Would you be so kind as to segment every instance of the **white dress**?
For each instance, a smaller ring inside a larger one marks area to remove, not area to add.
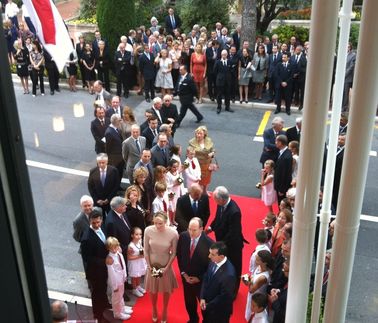
[[[144,257],[132,260],[128,260],[127,264],[129,276],[132,277],[141,277],[145,275],[146,273],[147,265],[146,261]],[[129,247],[129,249],[132,249],[132,255],[135,256],[140,254],[140,250],[144,250],[141,242],[140,240],[136,245],[134,242],[130,242]]]
[[[167,172],[166,174],[166,178],[167,188],[168,194],[172,192],[174,195],[173,199],[169,201],[172,202],[172,210],[174,213],[176,209],[176,205],[178,198],[186,193],[185,187],[184,186],[182,182],[180,185],[175,185],[177,180],[180,176],[180,172],[176,172],[176,174],[172,174],[171,172]]]
[[[300,156],[296,155],[291,156],[293,157],[293,166],[292,175],[292,179],[296,179],[297,177],[299,165],[299,157]]]
[[[186,159],[184,163],[188,163],[189,165],[188,167],[184,169],[183,173],[185,181],[186,187],[188,189],[190,188],[193,183],[198,183],[201,179],[201,170],[200,165],[197,158],[195,156],[194,158],[190,160],[189,158]]]
[[[271,251],[269,245],[267,244],[263,244],[261,245],[257,245],[255,250],[251,256],[250,261],[250,263],[249,270],[251,274],[255,271],[257,267],[256,264],[256,256],[258,252],[262,250]]]
[[[164,89],[172,89],[174,88],[173,83],[171,72],[165,73],[169,69],[169,65],[173,64],[172,63],[172,61],[169,57],[164,59],[160,58],[159,63],[159,68],[156,77],[155,85],[156,87],[160,87]]]
[[[252,296],[255,293],[259,293],[266,294],[267,287],[270,281],[270,275],[269,271],[262,272],[260,271],[260,267],[257,267],[253,274],[253,284],[257,281],[260,276],[265,276],[267,280],[268,281],[253,293],[248,292],[247,299],[247,301],[245,313],[245,319],[248,321],[251,316],[252,312],[251,310]]]
[[[273,175],[272,174],[267,176],[267,178],[271,177],[272,179],[272,181],[271,182],[267,184],[262,186],[262,190],[261,197],[262,200],[266,206],[270,206],[274,204],[277,200],[277,194],[274,188],[273,177]]]

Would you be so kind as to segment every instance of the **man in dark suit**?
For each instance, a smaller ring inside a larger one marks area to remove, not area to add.
[[[288,142],[287,141],[287,137],[284,135],[278,135],[276,138],[276,146],[279,151],[278,158],[276,164],[274,178],[274,187],[277,193],[278,200],[278,204],[280,204],[281,200],[286,197],[286,193],[291,186],[292,176],[292,155],[291,151],[287,147]]]
[[[163,98],[163,103],[160,112],[162,116],[163,123],[170,125],[172,130],[172,134],[173,136],[176,128],[176,123],[178,119],[179,115],[178,114],[178,110],[176,105],[172,103],[172,96],[168,94],[166,94]]]
[[[210,211],[208,195],[203,193],[202,187],[199,184],[195,183],[190,187],[188,189],[188,193],[178,198],[176,206],[176,215],[175,219],[178,224],[177,230],[180,233],[187,230],[190,220],[194,217],[199,217],[202,221],[204,226],[206,226],[208,219],[210,215]]]
[[[302,118],[301,117],[297,117],[299,118],[296,118],[296,125],[286,130],[286,135],[289,143],[292,141],[296,141],[300,142],[300,138],[302,122]]]
[[[185,304],[186,309],[189,316],[189,323],[199,323],[199,318],[197,312],[197,300],[200,301],[201,284],[209,263],[209,250],[213,242],[203,231],[204,226],[202,221],[199,217],[195,217],[190,220],[188,230],[181,233],[178,241],[177,250],[177,259],[183,283]]]
[[[176,29],[181,27],[181,20],[179,16],[174,13],[174,9],[173,8],[169,8],[168,11],[168,16],[165,17],[165,24],[166,30],[168,34],[174,35],[173,31]]]
[[[201,295],[200,305],[203,316],[203,323],[228,323],[233,310],[233,296],[236,281],[240,281],[239,277],[235,272],[234,267],[226,255],[229,248],[221,241],[213,244],[210,248],[209,257],[211,261],[205,274],[204,275],[201,290]],[[229,254],[233,253],[231,249],[228,253]]]
[[[154,168],[159,165],[166,167],[167,167],[170,157],[167,144],[168,142],[167,135],[162,133],[158,135],[158,140],[156,145],[152,147],[151,152],[152,157],[151,160],[152,164]]]
[[[74,231],[73,233],[73,237],[77,242],[81,242],[83,234],[89,226],[90,225],[89,220],[89,216],[92,211],[93,207],[93,200],[91,196],[87,195],[83,195],[80,199],[80,205],[81,209],[80,213],[76,216],[73,222],[73,227]],[[79,253],[81,252],[79,249]]]
[[[118,170],[115,167],[108,165],[108,155],[102,153],[97,156],[97,164],[98,166],[90,170],[87,184],[88,186],[88,190],[94,202],[94,205],[101,207],[103,209],[104,213],[109,211],[109,204],[111,200],[117,193],[120,183]]]
[[[349,108],[349,94],[352,87],[353,86],[354,72],[356,61],[356,53],[353,51],[351,42],[348,45],[348,49],[346,63],[346,68],[344,82],[343,98],[342,105],[342,110],[346,112]]]
[[[222,98],[224,95],[225,103],[225,110],[229,112],[234,112],[234,110],[230,108],[230,98],[231,76],[231,72],[230,70],[231,66],[230,62],[227,58],[228,54],[227,50],[222,50],[221,55],[221,59],[216,61],[214,65],[214,73],[216,78],[217,96],[217,114],[221,113]]]
[[[306,56],[303,52],[303,47],[300,45],[298,45],[295,50],[295,54],[291,56],[289,61],[294,67],[295,71],[293,75],[293,86],[292,99],[294,98],[295,105],[299,105],[299,110],[303,110],[303,104],[304,96],[305,84],[307,65],[307,60]]]
[[[276,103],[277,107],[274,113],[276,114],[281,112],[281,102],[282,98],[285,100],[286,112],[289,116],[291,114],[290,107],[291,107],[292,89],[293,75],[295,71],[295,67],[290,63],[288,61],[288,56],[285,52],[282,55],[282,63],[278,64],[276,74]]]
[[[140,124],[140,128],[142,134],[143,132],[148,126],[148,121],[150,117],[154,115],[152,109],[148,108],[150,109],[146,109],[144,113],[145,120],[144,122]]]
[[[152,106],[151,108],[152,114],[156,116],[158,120],[158,126],[159,128],[162,123],[163,125],[163,118],[161,112],[162,104],[163,102],[161,98],[159,97],[155,97],[152,102]]]
[[[101,322],[103,318],[103,313],[105,309],[110,307],[108,303],[107,294],[107,269],[105,261],[108,254],[108,252],[105,246],[105,235],[101,228],[102,222],[102,211],[98,208],[94,208],[90,215],[90,225],[83,235],[81,242],[81,247],[83,263],[85,264],[84,271],[85,269],[86,278],[89,282],[91,287],[92,309],[94,317]]]
[[[186,65],[181,65],[179,69],[180,76],[179,81],[176,88],[176,91],[179,96],[181,106],[180,109],[180,113],[176,124],[176,128],[179,127],[186,114],[188,109],[197,117],[196,123],[203,121],[203,116],[193,104],[193,99],[198,96],[197,89],[193,80],[192,76],[187,73]]]
[[[142,136],[146,138],[146,147],[147,149],[151,149],[153,145],[154,140],[158,135],[158,118],[154,115],[152,115],[148,120],[148,127],[142,132]]]
[[[272,103],[274,99],[276,94],[275,92],[276,76],[276,70],[279,63],[281,63],[282,59],[282,55],[278,51],[278,46],[272,46],[272,54],[269,55],[268,72],[269,89],[270,99]]]
[[[275,162],[276,161],[278,156],[278,152],[279,152],[275,144],[275,140],[278,135],[285,134],[284,130],[283,132],[284,120],[280,117],[275,117],[272,121],[272,128],[265,130],[263,134],[264,144],[263,151],[260,158],[260,163],[262,164],[262,168],[264,168],[264,165],[265,161],[270,159],[274,161]]]
[[[105,132],[107,128],[110,124],[110,120],[109,118],[105,118],[105,110],[104,108],[100,106],[96,106],[95,111],[95,119],[91,121],[91,132],[95,141],[95,151],[97,154],[101,153],[105,153]]]
[[[129,96],[128,77],[130,77],[131,63],[131,52],[125,50],[125,44],[120,42],[119,46],[119,50],[115,52],[114,60],[115,68],[115,72],[117,79],[117,95],[121,97],[122,91],[123,86],[124,95],[126,99]]]
[[[102,41],[105,43],[105,51],[108,51],[108,43],[106,39],[102,38],[101,34],[99,30],[95,30],[94,34],[95,36],[95,38],[92,43],[92,49],[95,55],[97,55],[99,51],[99,42]]]
[[[54,95],[55,91],[60,92],[59,84],[59,80],[60,76],[58,69],[55,62],[52,57],[49,53],[48,51],[43,51],[43,53],[45,61],[45,65],[48,76],[49,85],[50,89],[50,95]]]
[[[229,58],[230,64],[231,81],[230,90],[230,99],[234,104],[235,100],[238,84],[238,79],[239,57],[237,54],[237,50],[236,48],[233,44],[230,48],[229,55],[228,60]]]
[[[214,72],[214,67],[215,63],[220,57],[221,52],[220,47],[218,40],[212,40],[211,42],[211,46],[207,46],[206,53],[207,69],[206,73],[208,88],[209,98],[210,96],[210,98],[212,102],[216,96],[216,78]]]
[[[144,83],[145,98],[147,102],[150,102],[155,96],[154,85],[156,74],[156,70],[154,62],[155,58],[153,54],[151,53],[150,52],[148,44],[144,44],[144,52],[139,57],[139,69],[142,75],[143,75]]]
[[[236,202],[232,200],[227,189],[222,186],[218,186],[213,193],[213,197],[217,205],[216,216],[208,228],[207,232],[214,231],[216,239],[216,241],[223,241],[226,245],[229,251],[228,258],[235,268],[236,276],[240,278],[242,269],[242,250],[244,246],[244,242],[248,242],[244,238],[242,233],[241,216],[241,212]],[[233,296],[236,297],[240,283],[240,279],[237,279]]]
[[[235,30],[232,35],[233,43],[237,50],[238,52],[240,48],[240,43],[241,35],[240,37],[241,31],[241,26],[239,25],[238,24]]]
[[[123,108],[124,107],[120,106],[120,100],[119,96],[113,96],[115,97],[111,98],[111,107],[110,107],[106,110],[105,115],[108,118],[112,118],[110,117],[114,114],[117,114],[122,117],[123,113]]]
[[[109,160],[109,164],[116,167],[119,173],[119,181],[121,181],[123,176],[124,166],[124,161],[122,155],[122,138],[119,132],[119,125],[122,118],[117,114],[113,114],[110,119],[111,123],[105,132],[106,148],[106,152],[108,156]]]

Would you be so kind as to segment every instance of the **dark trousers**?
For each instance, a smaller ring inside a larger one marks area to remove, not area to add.
[[[193,103],[182,103],[180,109],[179,117],[178,118],[177,123],[177,127],[178,127],[184,118],[186,114],[188,109],[197,117],[197,120],[203,119],[203,117],[201,113],[198,110]]]
[[[13,25],[15,25],[18,31],[19,27],[17,15],[14,16],[9,19],[12,21]]]
[[[287,85],[289,86],[283,87],[282,86],[275,91],[277,91],[276,100],[277,110],[280,111],[281,111],[281,100],[284,99],[285,103],[286,111],[290,111],[291,104],[292,92],[291,86]]]
[[[171,73],[172,75],[173,83],[174,87],[177,83],[179,78],[179,69],[172,69]]]
[[[294,99],[294,103],[295,102],[299,104],[299,106],[303,106],[304,97],[305,81],[306,80],[296,79],[293,83],[293,95],[292,99]]]
[[[237,91],[236,93],[238,82],[237,75],[232,75],[231,79],[230,90],[230,99],[233,101],[235,101],[236,95]]]
[[[79,65],[82,81],[83,87],[86,87],[87,86],[86,82],[85,73],[85,67],[83,63],[79,61]]]
[[[37,70],[33,68],[31,73],[32,85],[32,94],[35,95],[36,95],[36,90],[38,83],[38,79],[40,84],[40,89],[41,93],[44,93],[44,83],[43,79],[44,71],[44,67],[42,66],[41,65],[39,70]]]
[[[120,181],[122,180],[124,171],[125,165],[122,155],[114,154],[108,154],[108,164],[117,168],[119,175]]]
[[[189,284],[184,280],[186,279],[182,279],[183,283],[184,293],[185,305],[187,312],[189,316],[189,322],[192,323],[198,323],[199,321],[199,317],[197,311],[197,300],[200,301],[200,299],[201,283],[193,284]]]
[[[36,35],[36,31],[34,26],[30,18],[31,17],[24,17],[24,18],[29,30],[35,35]]]
[[[342,111],[348,111],[349,107],[349,94],[350,90],[352,87],[353,83],[351,82],[346,82],[344,83],[343,96],[342,107]]]
[[[269,80],[269,95],[271,100],[274,100],[276,92],[275,83],[275,81],[274,76],[270,76],[268,80]]]
[[[89,281],[92,289],[91,288],[92,309],[94,317],[98,319],[98,320],[102,320],[103,318],[103,313],[105,309],[109,307],[108,305],[107,294],[106,295],[107,289],[107,284],[106,280],[99,278],[100,279],[91,280]]]
[[[104,84],[105,90],[109,92],[110,90],[109,72],[109,69],[106,67],[98,67],[98,79],[102,81]]]
[[[208,94],[211,99],[214,99],[216,96],[217,90],[216,92],[216,87],[215,83],[216,79],[214,73],[208,73],[207,76]]]
[[[144,86],[145,98],[147,99],[152,98],[150,99],[154,99],[155,95],[154,86],[154,79],[150,79],[146,80],[145,78],[144,82]]]
[[[213,312],[209,312],[205,310],[206,311],[202,311],[203,320],[202,323],[229,323],[230,318],[230,314],[226,313],[222,314],[222,316],[220,316],[220,314],[214,311]]]
[[[235,300],[236,297],[240,286],[240,279],[242,271],[242,253],[243,247],[239,248],[232,248],[228,249],[233,251],[228,253],[228,258],[234,267],[236,275],[236,281],[234,295],[233,295]]]
[[[117,76],[117,96],[121,96],[122,92],[122,86],[123,88],[124,94],[127,95],[129,94],[129,90],[127,76],[126,70],[121,70]]]
[[[48,77],[50,89],[50,91],[59,90],[59,72],[55,64],[53,66],[46,68],[47,70]]]
[[[225,104],[225,108],[227,111],[230,107],[230,84],[226,84],[225,86],[217,86],[217,108],[220,109],[221,109],[222,103],[222,98],[224,94]]]

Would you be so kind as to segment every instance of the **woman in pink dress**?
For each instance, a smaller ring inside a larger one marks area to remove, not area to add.
[[[204,88],[204,82],[206,75],[207,64],[206,60],[206,56],[203,52],[202,45],[198,44],[197,43],[194,53],[192,53],[191,58],[190,67],[190,71],[193,76],[194,81],[196,85],[199,98],[198,103],[202,103],[203,102]]]
[[[274,177],[274,168],[275,164],[273,160],[268,160],[264,163],[264,167],[261,172],[261,190],[262,188],[261,198],[264,203],[269,209],[270,212],[273,212],[273,204],[276,203],[277,199],[277,195],[275,190],[273,181]]]

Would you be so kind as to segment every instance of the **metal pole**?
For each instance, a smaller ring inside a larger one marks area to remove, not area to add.
[[[350,285],[359,225],[369,159],[369,154],[378,100],[378,93],[376,89],[378,81],[378,59],[376,54],[378,50],[378,21],[376,15],[378,11],[378,0],[364,0],[363,5],[357,59],[354,82],[354,89],[352,98],[343,166],[337,215],[329,281],[325,308],[324,323],[344,322]]]
[[[306,322],[306,318],[313,249],[318,199],[323,158],[326,124],[328,109],[337,29],[339,0],[319,0],[312,3],[312,15],[310,33],[310,50],[308,64],[306,84],[303,121],[303,130],[301,138],[300,151],[301,162],[299,168],[295,212],[293,227],[293,232],[290,269],[286,319],[287,323],[301,323]]]
[[[346,65],[346,56],[350,30],[353,0],[345,0],[342,7],[339,15],[340,19],[339,46],[338,47],[336,72],[334,92],[333,93],[332,112],[329,145],[327,157],[322,208],[320,214],[320,223],[316,269],[312,307],[311,322],[315,323],[319,322],[320,309],[322,292],[322,285],[324,270],[327,239],[328,226],[330,219],[335,165],[336,159],[336,153],[338,141],[339,122],[342,104],[342,100]]]

